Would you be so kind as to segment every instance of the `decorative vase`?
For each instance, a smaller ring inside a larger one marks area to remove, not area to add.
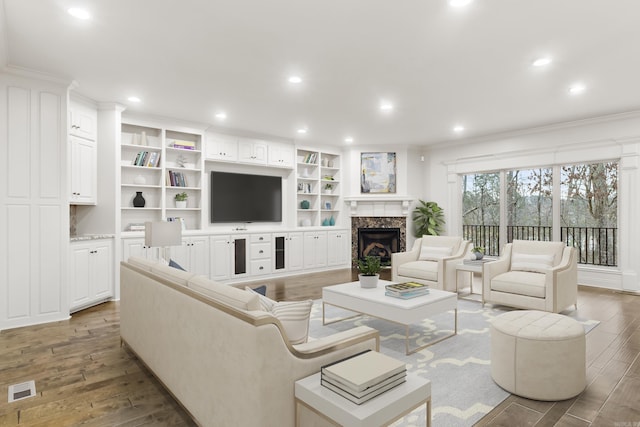
[[[322,221],[322,226],[329,226],[329,220],[330,219],[326,218]]]
[[[331,216],[329,220],[329,225],[331,226],[335,226],[335,220],[333,216]]]
[[[307,200],[302,200],[300,204],[302,210],[303,209],[309,209],[310,207],[310,202]]]
[[[133,199],[133,206],[137,208],[141,208],[145,206],[146,202],[143,196],[142,197],[142,192],[136,192],[136,196]]]
[[[179,201],[181,200],[175,200],[175,202],[176,208],[181,209],[185,209],[187,206],[187,201],[185,200]]]
[[[324,189],[324,194],[332,194],[332,189]]]
[[[145,146],[149,145],[148,144],[147,136],[145,131],[143,131],[141,132],[140,141],[140,145]]]
[[[367,276],[360,274],[359,273],[359,278],[360,286],[363,288],[376,288],[378,284],[379,277],[379,273],[372,276]]]
[[[481,252],[474,252],[475,260],[481,260],[483,259],[483,255],[485,255]]]
[[[143,175],[139,174],[134,179],[134,183],[138,185],[142,185],[146,184],[146,179]]]
[[[303,219],[301,223],[301,224],[303,227],[307,227],[311,226],[311,220],[307,218],[308,219]]]
[[[329,161],[328,159],[328,167],[333,168],[334,166],[334,162],[331,158]]]

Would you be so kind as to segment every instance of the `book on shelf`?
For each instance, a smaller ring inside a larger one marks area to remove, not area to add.
[[[172,146],[173,148],[189,150],[194,150],[196,149],[196,145],[194,142],[188,141],[174,140]]]
[[[406,371],[406,365],[405,363],[378,352],[368,350],[353,356],[325,366],[321,367],[321,376],[334,382],[342,385],[342,388],[354,392],[362,392],[371,387],[387,380],[397,374]]]
[[[425,290],[421,290],[405,293],[398,293],[391,291],[385,291],[385,295],[388,296],[396,298],[405,299],[409,299],[429,294],[429,290],[427,289]]]
[[[493,258],[484,258],[479,260],[475,259],[465,259],[463,260],[463,264],[472,265],[481,265],[487,262],[495,261],[497,259]]]
[[[145,229],[145,224],[143,223],[130,223],[128,226],[128,230],[131,231],[144,231]]]
[[[167,170],[167,185],[174,187],[187,187],[187,180],[185,175],[181,172],[174,171],[170,170]]]
[[[141,151],[137,153],[132,165],[139,166],[152,167],[156,167],[159,163],[160,155],[161,154],[157,152]]]
[[[178,222],[181,224],[182,230],[186,230],[186,224],[184,218],[180,217],[167,217],[167,222]]]
[[[377,386],[372,387],[364,392],[359,393],[346,390],[332,382],[328,379],[324,377],[321,378],[321,385],[338,394],[356,404],[361,404],[395,387],[405,382],[406,380],[406,372],[402,372]]]
[[[400,294],[405,293],[411,293],[420,290],[428,290],[429,286],[421,283],[413,282],[406,282],[402,283],[396,283],[390,284],[385,286],[385,291],[392,292]]]

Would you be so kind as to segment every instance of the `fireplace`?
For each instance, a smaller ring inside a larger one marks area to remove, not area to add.
[[[380,257],[382,264],[388,264],[391,260],[391,254],[399,251],[400,243],[400,228],[358,228],[358,259],[363,259],[367,256],[373,256]]]

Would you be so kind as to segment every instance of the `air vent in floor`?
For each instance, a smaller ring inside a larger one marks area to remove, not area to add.
[[[8,388],[8,401],[9,403],[20,400],[35,396],[36,392],[34,379],[26,382],[18,384],[10,385]]]

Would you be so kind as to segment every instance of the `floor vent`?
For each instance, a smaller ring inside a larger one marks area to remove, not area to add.
[[[34,379],[26,382],[18,384],[10,385],[8,388],[8,401],[9,403],[20,400],[35,396],[36,392],[35,383]]]

